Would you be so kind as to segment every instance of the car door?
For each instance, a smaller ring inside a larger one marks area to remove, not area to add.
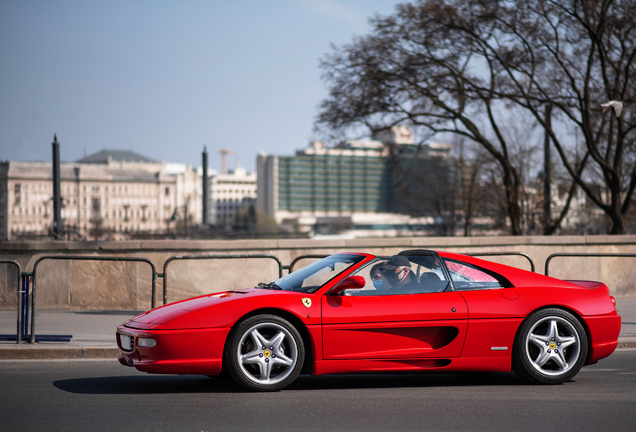
[[[517,329],[521,323],[526,311],[523,305],[523,301],[519,301],[520,294],[505,277],[499,274],[472,264],[455,259],[443,258],[457,293],[462,295],[469,309],[469,327],[462,353],[462,357],[494,358],[510,358]]]
[[[323,354],[324,360],[367,359],[401,359],[446,358],[458,357],[461,352],[467,329],[467,317],[468,313],[465,301],[460,294],[451,290],[439,292],[429,292],[389,295],[374,292],[369,272],[377,261],[360,270],[356,274],[364,276],[367,283],[362,290],[341,295],[324,295],[322,299]],[[438,269],[425,268],[416,263],[416,259],[409,257],[413,262],[412,268],[419,278],[423,270],[439,272],[440,276],[445,277]]]

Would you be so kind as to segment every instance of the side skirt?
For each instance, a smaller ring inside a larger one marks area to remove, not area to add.
[[[313,375],[317,375],[341,373],[375,372],[422,371],[466,371],[511,372],[511,359],[508,357],[472,357],[470,358],[433,359],[389,360],[318,360],[314,362],[314,368]]]

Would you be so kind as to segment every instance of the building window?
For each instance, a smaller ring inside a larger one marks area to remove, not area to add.
[[[20,194],[21,192],[21,184],[17,183],[16,183],[14,187],[15,194]]]
[[[100,190],[99,186],[93,186],[92,188],[92,192],[99,192],[99,188]]]
[[[170,194],[170,190],[167,186],[165,189],[165,196],[169,196]]]

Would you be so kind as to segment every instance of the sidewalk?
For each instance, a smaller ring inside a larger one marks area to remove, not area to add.
[[[144,311],[42,311],[36,313],[36,335],[63,334],[68,334],[73,336],[71,343],[43,342],[32,344],[28,343],[16,344],[16,342],[0,341],[0,359],[56,359],[79,358],[116,358],[119,354],[115,340],[115,333],[116,327],[128,319]],[[617,309],[622,318],[622,325],[618,348],[636,348],[636,297],[617,298]],[[16,311],[0,311],[0,334],[7,334],[16,335]]]
[[[42,342],[31,344],[25,341],[19,345],[14,341],[0,341],[0,359],[54,359],[77,358],[116,358],[119,354],[115,339],[116,327],[128,319],[144,311],[118,311],[36,311],[36,335],[73,335],[70,343],[49,342]],[[17,319],[15,311],[0,311],[0,334],[16,335]]]

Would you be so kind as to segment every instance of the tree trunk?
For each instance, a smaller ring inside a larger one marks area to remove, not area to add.
[[[607,213],[610,218],[611,222],[611,227],[609,231],[610,234],[624,234],[625,230],[625,218],[621,211],[621,203],[619,197],[612,197],[612,204],[609,208],[609,210]]]

